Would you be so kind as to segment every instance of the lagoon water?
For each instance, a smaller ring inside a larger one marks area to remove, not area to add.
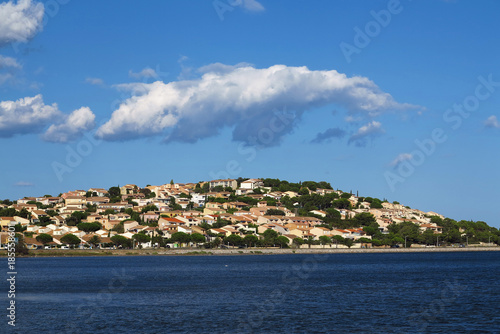
[[[16,306],[16,328],[7,327],[5,316],[1,328],[6,332],[29,333],[300,333],[472,333],[500,333],[500,252],[462,252],[454,253],[287,255],[237,256],[157,256],[46,258],[29,258],[17,259]],[[7,306],[6,293],[2,297],[2,305]],[[8,288],[4,283],[1,288],[6,292]]]

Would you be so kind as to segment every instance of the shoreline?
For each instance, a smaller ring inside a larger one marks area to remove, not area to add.
[[[55,250],[30,250],[30,254],[26,255],[17,255],[16,258],[53,257],[76,257],[99,256],[222,256],[245,255],[275,255],[298,254],[351,254],[396,253],[418,253],[441,252],[479,252],[500,251],[500,247],[496,246],[483,246],[479,247],[469,247],[461,248],[457,247],[399,248],[308,248],[295,249],[291,248],[286,249],[268,248],[220,249],[200,249],[196,248],[170,249],[107,249],[97,250],[93,249]],[[1,251],[0,257],[7,257],[7,252]]]

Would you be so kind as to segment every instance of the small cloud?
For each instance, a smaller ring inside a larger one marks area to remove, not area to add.
[[[484,123],[485,127],[488,128],[493,128],[500,129],[500,123],[495,115],[491,115]]]
[[[178,60],[178,63],[181,68],[181,71],[177,78],[179,80],[187,80],[193,78],[193,76],[194,68],[190,66],[186,66],[185,63],[190,59],[186,56],[182,54]],[[215,65],[213,64],[211,65],[207,65],[210,66]]]
[[[60,111],[55,103],[48,105],[44,103],[42,94],[39,94],[33,97],[28,97],[22,98],[16,101],[0,101],[0,138],[9,138],[16,135],[38,133],[42,132],[51,123],[57,122],[59,125],[51,125],[44,136],[46,140],[62,142],[65,140],[56,140],[56,132],[60,131],[68,140],[73,139],[84,130],[88,129],[89,125],[95,116],[88,108],[84,107],[74,111],[69,115],[65,114]]]
[[[85,82],[92,85],[104,86],[104,81],[102,79],[98,78],[92,78],[90,77],[85,79]]]
[[[0,55],[0,85],[8,82],[13,85],[20,82],[19,75],[20,70],[22,70],[22,65],[18,63],[18,61],[14,58]]]
[[[400,153],[390,164],[390,166],[396,167],[400,164],[405,161],[411,160],[413,157],[413,155],[409,153]]]
[[[2,46],[12,42],[26,42],[35,36],[35,34],[43,28],[44,4],[40,2],[32,2],[31,0],[11,1],[0,3],[0,46]]]
[[[33,187],[34,185],[33,183],[24,181],[20,181],[16,183],[15,182],[14,186],[21,187]]]
[[[148,67],[146,68],[145,68],[139,72],[136,73],[131,70],[129,70],[129,76],[136,79],[152,78],[156,78],[159,76],[158,75],[154,69]]]
[[[362,147],[366,146],[367,142],[369,138],[374,138],[386,132],[382,129],[381,122],[373,121],[359,128],[357,132],[350,137],[348,143],[354,143],[355,146]]]
[[[0,69],[12,68],[15,69],[21,69],[22,67],[17,61],[15,58],[9,57],[4,56],[0,55]]]
[[[252,11],[257,12],[266,10],[262,4],[255,0],[242,0],[242,4],[241,4],[243,8],[249,11]]]
[[[363,119],[361,117],[357,116],[357,117],[350,115],[349,115],[345,117],[345,121],[349,123],[352,123],[359,122]]]
[[[63,143],[75,140],[83,134],[83,132],[89,131],[95,127],[95,116],[91,110],[87,107],[83,107],[74,111],[69,115],[61,117],[63,119],[62,123],[56,125],[54,124],[49,127],[47,131],[43,134],[42,139],[51,142],[56,142]]]
[[[43,73],[45,70],[43,66],[41,66],[37,68],[34,72],[35,75],[39,75]]]
[[[321,143],[325,141],[329,141],[333,138],[342,138],[346,135],[346,131],[343,130],[339,128],[330,128],[325,131],[321,133],[318,133],[315,138],[310,142],[313,143]]]

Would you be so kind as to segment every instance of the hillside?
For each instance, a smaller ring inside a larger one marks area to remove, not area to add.
[[[0,205],[2,246],[6,245],[8,232],[17,232],[28,248],[87,248],[174,247],[193,246],[210,248],[217,247],[277,246],[284,247],[299,247],[303,244],[313,245],[318,244],[346,247],[407,247],[419,245],[498,245],[500,238],[499,230],[481,221],[456,221],[434,212],[424,212],[396,202],[390,203],[384,199],[361,196],[334,188],[327,182],[306,181],[297,183],[276,179],[250,179],[240,178],[192,183],[170,183],[141,187],[131,184],[119,187],[69,191],[56,196],[26,197],[15,201],[5,200]]]

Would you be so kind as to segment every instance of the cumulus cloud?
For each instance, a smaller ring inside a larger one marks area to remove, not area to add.
[[[125,140],[156,135],[165,136],[165,141],[194,142],[200,139],[215,135],[224,127],[234,127],[233,139],[248,143],[247,138],[254,136],[264,127],[268,127],[276,116],[274,111],[286,109],[294,113],[293,122],[280,131],[268,145],[273,145],[279,142],[281,136],[291,131],[303,112],[312,108],[330,104],[336,104],[350,111],[372,116],[389,111],[414,109],[418,106],[396,102],[391,95],[380,90],[378,86],[366,77],[349,77],[334,70],[326,71],[312,71],[305,67],[290,67],[283,65],[277,65],[261,69],[248,65],[230,66],[222,64],[214,64],[201,68],[202,76],[196,79],[175,81],[167,83],[159,81],[150,84],[134,83],[119,85],[119,89],[126,89],[134,94],[123,102],[113,113],[110,119],[96,133],[97,137],[107,140]]]
[[[98,78],[95,78],[89,77],[85,79],[85,82],[92,85],[102,86],[104,85],[104,81],[102,79]]]
[[[63,114],[58,108],[57,104],[46,105],[41,94],[32,97],[28,97],[22,98],[16,101],[4,101],[0,102],[0,137],[6,138],[21,134],[40,133],[50,124],[55,122],[58,125],[53,125],[49,127],[48,133],[44,135],[44,139],[49,140],[62,142],[64,139],[55,140],[57,137],[56,129],[62,132],[59,138],[66,138],[66,141],[75,139],[77,135],[84,131],[89,129],[90,123],[94,121],[94,114],[87,108],[83,108],[76,110],[69,115]]]
[[[500,123],[495,115],[491,115],[484,123],[486,128],[493,128],[500,129]]]
[[[413,157],[413,155],[409,153],[400,153],[390,164],[390,166],[392,166],[396,167],[400,164],[405,161],[411,160]]]
[[[147,67],[149,68],[145,68],[139,72],[136,73],[131,70],[129,70],[129,76],[136,79],[151,78],[156,78],[159,76],[158,75],[154,69]]]
[[[330,128],[325,131],[321,133],[318,133],[316,137],[310,142],[313,143],[321,143],[325,141],[327,141],[333,138],[342,138],[346,135],[346,131],[343,130],[339,128]]]
[[[0,137],[11,137],[16,134],[40,132],[45,127],[47,123],[56,118],[60,113],[56,104],[48,105],[44,104],[42,95],[37,95],[34,97],[28,97],[22,98],[16,101],[4,101],[0,102]]]
[[[91,110],[87,107],[83,107],[74,111],[69,115],[65,115],[62,117],[62,122],[58,124],[52,124],[42,136],[42,139],[51,142],[59,142],[61,143],[75,140],[83,134],[84,132],[89,131],[95,127],[95,116]]]
[[[26,42],[30,39],[33,38],[36,33],[41,30],[43,26],[44,6],[42,3],[29,0],[22,0],[14,1],[13,0],[0,4],[0,46],[5,45],[11,42]]]
[[[22,67],[17,61],[15,58],[9,57],[4,56],[0,55],[0,69],[21,69]]]
[[[382,127],[381,122],[373,121],[359,128],[357,132],[352,135],[349,139],[349,144],[352,143],[359,147],[366,146],[368,139],[373,138],[385,133],[385,131]]]

